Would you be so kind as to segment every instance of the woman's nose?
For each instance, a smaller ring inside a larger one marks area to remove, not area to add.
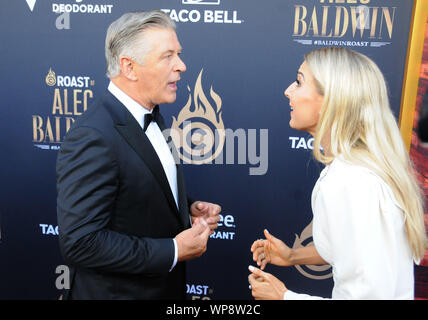
[[[291,84],[290,84],[286,90],[284,92],[285,98],[286,96],[289,100],[290,98],[290,96],[292,89],[294,83],[293,83]]]

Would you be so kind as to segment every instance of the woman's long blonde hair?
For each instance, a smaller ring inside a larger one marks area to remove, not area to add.
[[[407,235],[415,260],[420,261],[424,256],[424,252],[427,245],[421,190],[414,174],[412,165],[395,119],[390,107],[385,80],[380,70],[374,62],[364,55],[348,49],[331,47],[314,50],[305,55],[305,60],[314,77],[319,93],[324,96],[323,103],[315,135],[314,148],[314,157],[326,165],[339,155],[349,162],[364,166],[372,170],[390,186],[398,203],[404,212]],[[329,141],[328,146],[322,146],[330,152],[323,153],[320,149],[322,141]]]

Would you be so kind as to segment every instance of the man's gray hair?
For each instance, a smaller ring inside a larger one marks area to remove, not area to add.
[[[176,29],[175,24],[166,13],[158,10],[152,11],[141,11],[126,13],[112,23],[107,30],[105,45],[105,51],[107,66],[107,72],[106,74],[108,78],[114,78],[120,74],[120,58],[125,55],[141,64],[147,52],[151,49],[142,39],[142,32],[149,28],[165,28]]]

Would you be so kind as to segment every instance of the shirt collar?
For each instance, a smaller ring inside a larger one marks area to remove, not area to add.
[[[145,108],[137,102],[130,97],[113,83],[111,80],[107,89],[124,105],[137,121],[143,129],[144,125],[144,118],[145,114],[153,113],[152,112],[152,110],[150,111]]]

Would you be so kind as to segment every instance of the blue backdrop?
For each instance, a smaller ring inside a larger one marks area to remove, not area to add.
[[[398,118],[399,113],[413,1],[393,0],[274,0],[266,1],[244,0],[208,0],[202,1],[180,0],[60,0],[54,1],[21,0],[0,2],[0,45],[1,114],[0,139],[2,155],[0,162],[2,186],[0,212],[0,299],[57,299],[59,295],[57,267],[64,264],[58,249],[56,209],[55,163],[58,149],[69,126],[109,85],[105,73],[104,43],[107,26],[126,11],[164,9],[177,24],[177,33],[184,50],[182,57],[188,68],[180,80],[176,103],[160,107],[168,125],[178,124],[182,129],[193,117],[217,134],[216,144],[204,164],[188,163],[188,152],[181,153],[189,193],[195,198],[221,204],[223,220],[217,231],[209,240],[207,254],[188,263],[188,299],[250,299],[247,266],[253,263],[250,247],[254,240],[262,237],[264,227],[291,247],[310,244],[312,216],[310,202],[312,188],[322,168],[311,156],[312,141],[309,135],[289,128],[289,104],[282,93],[294,79],[305,53],[315,48],[333,45],[345,46],[368,55],[378,63],[388,82],[392,107]],[[287,287],[295,291],[330,297],[332,288],[331,268],[309,266],[281,268],[269,266],[267,270],[283,280]],[[207,136],[207,132],[188,127],[191,150],[199,150],[198,140]]]

